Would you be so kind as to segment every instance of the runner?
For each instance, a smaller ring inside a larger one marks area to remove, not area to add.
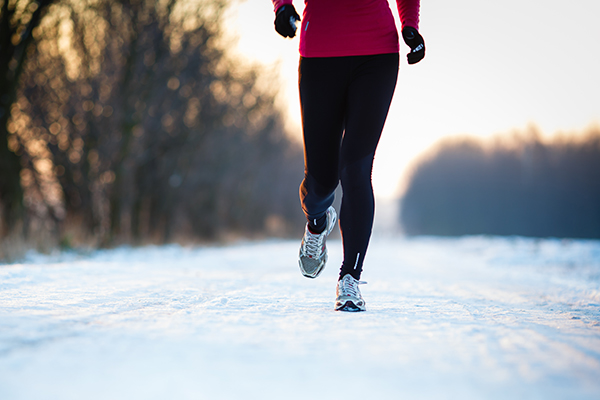
[[[399,63],[399,47],[398,32],[387,0],[306,0],[302,20],[290,0],[273,0],[275,14],[275,30],[284,37],[295,37],[297,21],[301,21],[300,32],[299,90],[302,116],[305,162],[305,176],[300,188],[300,198],[307,222],[299,253],[299,263],[303,276],[316,279],[327,263],[326,238],[334,228],[337,217],[333,205],[335,189],[341,181],[343,192],[339,221],[343,244],[344,256],[337,285],[335,309],[342,311],[365,311],[365,302],[358,287],[366,252],[371,234],[374,215],[374,199],[371,177],[373,160],[396,85]],[[397,0],[403,39],[412,50],[407,56],[409,65],[419,62],[425,55],[424,41],[418,30],[420,0]]]

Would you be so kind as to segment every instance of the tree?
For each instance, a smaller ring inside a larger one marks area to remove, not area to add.
[[[219,0],[131,0],[125,1],[103,0],[75,1],[63,0],[52,8],[37,31],[35,44],[30,50],[10,122],[20,159],[26,202],[37,218],[53,221],[63,233],[74,225],[103,245],[126,242],[169,241],[185,235],[213,239],[231,231],[259,233],[269,226],[286,226],[296,218],[297,188],[302,172],[301,148],[283,130],[282,116],[274,103],[275,90],[258,84],[261,73],[259,67],[243,66],[229,58],[222,40],[221,18],[227,2]]]
[[[8,128],[11,108],[15,101],[21,75],[27,54],[27,50],[33,39],[33,31],[39,24],[48,7],[55,0],[39,0],[35,1],[23,0],[1,0],[0,17],[0,223],[4,220],[5,224],[0,224],[0,238],[9,233],[23,216],[23,192],[20,184],[21,174],[21,166],[19,156],[14,152],[15,148],[14,139],[9,138],[11,133]]]
[[[401,221],[408,234],[458,235],[475,234],[518,235],[540,237],[600,238],[600,131],[591,128],[585,135],[566,137],[557,136],[553,141],[544,141],[536,131],[486,142],[470,138],[448,140],[441,143],[424,159],[419,163],[411,179],[401,205]]]

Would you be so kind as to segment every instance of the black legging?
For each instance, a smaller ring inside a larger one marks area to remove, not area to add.
[[[305,177],[300,187],[300,196],[303,210],[312,228],[315,221],[322,221],[328,207],[333,203],[335,190],[341,180],[343,195],[340,213],[340,225],[344,249],[344,259],[340,273],[340,278],[348,273],[359,280],[372,229],[374,214],[374,199],[371,178],[373,160],[393,95],[397,79],[399,60],[398,53],[376,55],[321,58],[301,58],[299,68],[299,83],[304,139]]]

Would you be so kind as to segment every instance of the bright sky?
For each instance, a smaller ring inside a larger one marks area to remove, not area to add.
[[[594,124],[600,124],[600,0],[572,0],[568,2],[555,0],[505,0],[501,2],[486,2],[478,0],[422,0],[420,30],[426,42],[426,57],[421,63],[411,66],[406,63],[407,46],[401,43],[401,64],[397,88],[376,157],[373,178],[376,195],[382,198],[398,197],[412,162],[434,143],[445,136],[461,134],[484,136],[526,129],[532,123],[546,134],[568,131],[581,131]],[[271,0],[242,0],[241,4],[231,11],[228,25],[231,35],[238,35],[237,50],[246,60],[270,66],[277,65],[281,80],[280,105],[288,114],[288,126],[291,132],[301,137],[297,84],[298,39],[283,39],[274,30]],[[302,15],[303,1],[294,0],[295,7]],[[395,0],[390,0],[392,10],[397,18]]]

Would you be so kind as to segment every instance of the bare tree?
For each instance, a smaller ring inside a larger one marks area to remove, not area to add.
[[[39,210],[38,214],[60,222],[63,235],[72,225],[90,234],[98,244],[174,240],[185,235],[204,238],[217,238],[228,232],[260,233],[268,229],[282,234],[302,218],[297,211],[297,186],[301,178],[302,150],[284,131],[280,113],[274,102],[275,90],[257,85],[261,72],[258,67],[242,67],[229,58],[222,42],[221,18],[227,2],[218,0],[180,1],[133,0],[61,1],[45,18],[30,54],[11,120],[24,171],[25,198]]]
[[[48,7],[55,0],[1,0],[0,13],[0,238],[9,233],[18,221],[24,217],[23,208],[23,192],[20,184],[21,176],[21,165],[15,141],[10,135],[15,131],[8,126],[11,107],[16,100],[19,81],[27,55],[27,50],[33,39],[33,31],[39,24]]]

